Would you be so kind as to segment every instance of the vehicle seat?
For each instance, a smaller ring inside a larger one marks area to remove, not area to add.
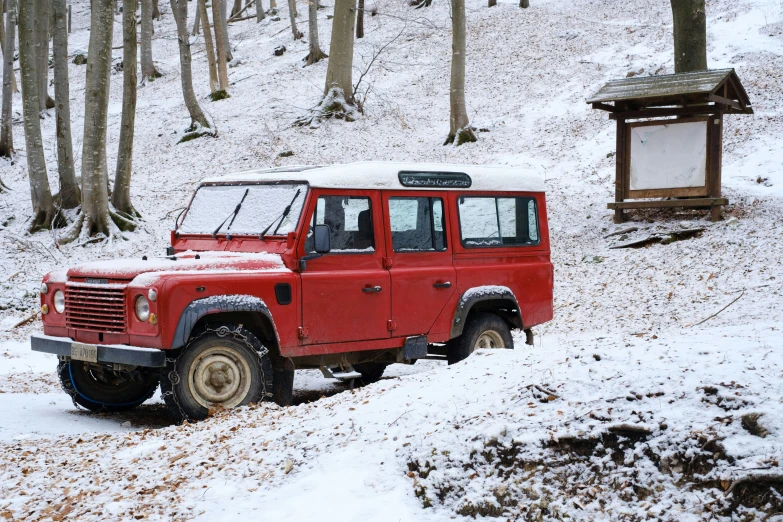
[[[372,218],[370,209],[362,210],[358,215],[358,231],[354,233],[354,248],[361,250],[374,247],[373,241]]]

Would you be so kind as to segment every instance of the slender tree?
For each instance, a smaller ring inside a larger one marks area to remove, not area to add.
[[[132,220],[140,216],[131,203],[130,191],[137,94],[136,90],[137,80],[137,49],[136,40],[137,36],[135,15],[137,0],[123,0],[123,96],[120,135],[112,203],[116,212],[128,220]],[[126,223],[121,221],[118,225],[121,229],[136,228],[128,226],[122,226]]]
[[[354,104],[352,78],[354,39],[354,28],[356,4],[356,0],[335,0],[334,16],[330,44],[330,56],[328,62],[324,92],[326,97],[333,95],[350,105]]]
[[[265,13],[263,7],[262,0],[256,0],[256,5],[255,3],[256,11],[256,19],[257,23],[260,23],[265,17]]]
[[[8,0],[5,38],[3,54],[3,76],[2,99],[2,109],[0,113],[0,157],[11,157],[14,151],[13,143],[12,124],[12,105],[13,97],[12,80],[14,76],[13,68],[16,24],[16,0]],[[0,25],[2,25],[2,19],[0,19]]]
[[[70,116],[67,37],[66,16],[66,0],[52,0],[53,22],[53,47],[55,94],[56,102],[56,129],[58,168],[60,187],[60,207],[65,208],[76,208],[80,203],[80,189],[77,182],[74,165]]]
[[[358,0],[357,24],[356,27],[356,38],[358,39],[363,38],[364,34],[364,20],[365,4],[365,0]]]
[[[10,4],[10,0],[5,0],[5,9],[7,13],[6,21],[4,24],[1,13],[0,16],[0,54],[5,55],[6,42],[7,34],[5,24],[7,24],[11,16]],[[14,93],[18,92],[18,87],[16,82],[16,78],[12,73],[11,77],[12,87]],[[9,29],[8,33],[16,30],[16,23],[14,20],[13,30]],[[10,53],[13,57],[13,48]],[[13,34],[13,36],[15,41],[15,37]]]
[[[276,0],[270,0],[270,14],[274,15],[275,14],[277,13],[277,7]]]
[[[152,0],[141,0],[141,33],[140,37],[141,57],[141,69],[142,81],[156,78],[162,76],[155,67],[153,62],[152,47],[152,35],[154,31],[153,22],[153,7]]]
[[[467,113],[465,99],[466,29],[465,0],[452,0],[452,51],[450,93],[450,130],[444,145],[454,143],[458,145],[468,142],[475,142],[477,138],[474,131],[470,125]]]
[[[158,21],[160,21],[161,16],[159,8],[159,1],[157,0],[152,0],[152,18]]]
[[[529,0],[520,0],[519,5],[520,8],[528,8],[529,6]]]
[[[296,23],[296,18],[297,14],[296,7],[296,0],[288,0],[289,11],[289,15],[291,27],[294,41],[300,39],[304,36],[298,29]]]
[[[673,19],[674,63],[675,73],[699,71],[707,70],[706,41],[706,11],[705,0],[671,0]]]
[[[317,19],[317,0],[308,0],[309,32],[309,52],[305,59],[305,66],[311,65],[329,56],[320,49]]]
[[[201,18],[199,13],[199,9],[197,7],[196,12],[194,17],[193,28],[191,33],[194,37],[200,33],[200,24]]]
[[[198,0],[198,10],[197,17],[201,19],[202,23],[209,69],[209,75],[210,91],[213,96],[217,90],[218,79],[217,76],[215,50],[212,34],[212,30],[209,21],[206,5],[206,0]]]
[[[33,232],[39,229],[52,227],[56,212],[48,180],[40,125],[38,91],[38,75],[36,69],[36,43],[37,37],[35,23],[36,10],[34,2],[22,1],[19,5],[19,28],[20,44],[19,48],[21,73],[23,112],[26,151],[33,211],[33,217],[29,230]]]
[[[191,55],[187,27],[187,0],[170,0],[172,11],[177,26],[181,71],[181,82],[184,100],[191,118],[191,125],[190,130],[196,130],[197,126],[204,128],[211,128],[196,98],[192,83]]]
[[[213,0],[213,2],[219,2],[220,8],[220,19],[222,30],[222,39],[224,47],[226,51],[226,60],[230,62],[233,58],[233,55],[230,44],[227,20],[227,0]],[[217,24],[217,18],[213,18],[213,26]],[[216,28],[215,31],[215,37],[218,38],[218,33]]]
[[[36,33],[36,54],[38,81],[39,105],[41,111],[54,107],[54,102],[48,94],[48,89],[49,79],[48,75],[49,67],[49,48],[51,15],[50,0],[22,0],[22,4],[25,1],[34,2],[36,7],[35,29]]]
[[[217,64],[219,83],[219,92],[213,93],[213,99],[227,97],[228,93],[227,58],[227,48],[225,44],[227,39],[223,33],[224,29],[223,25],[219,23],[214,23],[213,25],[215,32],[215,39],[217,43]],[[213,20],[217,21],[221,18],[220,3],[225,3],[225,0],[213,0],[212,6],[213,12]]]
[[[234,16],[239,13],[242,9],[242,0],[234,0],[234,2],[231,11],[231,16]]]

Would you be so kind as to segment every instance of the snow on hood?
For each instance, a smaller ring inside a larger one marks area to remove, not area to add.
[[[176,255],[176,260],[169,257],[158,257],[145,260],[139,259],[119,259],[89,263],[70,268],[67,272],[67,277],[87,277],[131,280],[138,285],[148,285],[164,274],[177,273],[193,273],[251,271],[288,271],[278,254],[268,253],[210,252],[197,252],[188,251]]]

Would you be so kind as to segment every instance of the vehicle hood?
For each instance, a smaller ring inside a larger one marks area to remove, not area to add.
[[[133,281],[133,285],[149,285],[161,276],[167,274],[175,275],[179,273],[207,273],[245,271],[288,271],[279,255],[271,253],[207,252],[184,252],[171,257],[140,259],[121,259],[89,263],[72,267],[66,272],[67,278],[88,278]],[[58,278],[53,272],[49,279]]]

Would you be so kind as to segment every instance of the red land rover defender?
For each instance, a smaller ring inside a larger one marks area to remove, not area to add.
[[[92,263],[46,274],[40,289],[44,334],[32,336],[32,350],[58,355],[58,376],[75,403],[93,411],[133,408],[149,398],[160,384],[165,402],[177,420],[204,418],[212,406],[234,407],[270,398],[281,404],[291,404],[295,369],[317,368],[330,378],[378,380],[389,363],[411,363],[420,358],[442,358],[452,364],[468,357],[475,348],[513,348],[512,329],[524,330],[528,344],[533,342],[530,328],[551,319],[553,279],[543,179],[514,168],[366,162],[325,167],[285,167],[207,179],[201,183],[171,235],[171,245],[165,257]]]

